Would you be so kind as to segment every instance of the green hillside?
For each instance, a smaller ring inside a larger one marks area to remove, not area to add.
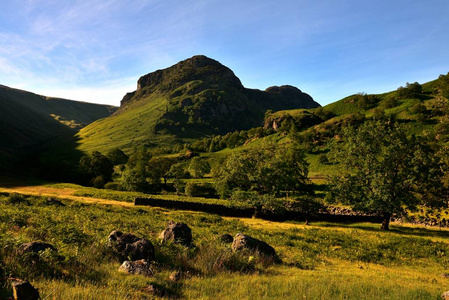
[[[143,76],[137,81],[137,90],[125,95],[116,114],[107,119],[96,122],[81,130],[78,136],[81,150],[86,151],[98,150],[105,151],[112,146],[127,150],[136,145],[162,146],[179,142],[188,142],[195,139],[216,134],[223,134],[237,130],[247,130],[254,127],[262,126],[265,112],[269,109],[276,111],[283,109],[320,107],[310,96],[291,86],[271,87],[264,91],[246,89],[232,71],[217,61],[203,56],[195,56],[171,67],[153,72]]]
[[[228,151],[215,152],[208,155],[212,161],[216,155],[222,157],[222,152],[229,154],[247,147],[258,147],[261,139],[266,139],[280,143],[287,141],[293,137],[299,141],[307,152],[307,158],[310,164],[310,175],[318,182],[327,175],[338,174],[339,166],[332,163],[331,151],[340,140],[342,127],[349,125],[355,125],[360,124],[369,119],[384,119],[406,124],[410,134],[432,136],[440,143],[449,143],[449,75],[441,75],[438,79],[421,85],[417,83],[408,84],[393,91],[381,94],[367,94],[361,93],[349,96],[320,108],[310,109],[298,109],[277,111],[266,116],[264,124],[264,130],[271,130],[272,134],[259,139],[243,142],[241,146]]]
[[[9,161],[21,154],[29,153],[35,149],[62,137],[69,138],[81,128],[94,121],[108,116],[116,110],[115,107],[47,97],[21,90],[15,89],[0,85],[0,137],[0,158],[2,162]]]

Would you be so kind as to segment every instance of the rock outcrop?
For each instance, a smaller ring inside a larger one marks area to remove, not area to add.
[[[36,242],[30,242],[22,244],[19,248],[18,251],[19,254],[27,253],[31,252],[34,253],[38,253],[42,251],[44,251],[48,249],[55,251],[56,251],[56,248],[52,245],[48,243],[40,242]]]
[[[187,225],[183,223],[177,223],[173,221],[169,221],[167,225],[167,228],[161,233],[160,238],[165,241],[170,241],[181,244],[187,246],[191,245],[192,241],[192,234],[191,230],[188,225]]]
[[[108,238],[110,245],[118,257],[121,261],[130,260],[132,261],[144,259],[150,261],[154,259],[154,247],[152,243],[148,240],[144,238],[141,238],[131,234],[125,234],[119,231],[114,231],[110,233]]]
[[[143,259],[139,260],[133,261],[124,261],[120,267],[119,266],[119,271],[129,274],[135,274],[150,277],[154,275],[153,269],[152,271],[150,264],[147,260]]]
[[[247,235],[241,234],[243,233],[238,233],[234,238],[234,240],[232,244],[232,248],[234,251],[238,251],[246,249],[252,251],[259,252],[257,253],[262,254],[271,257],[275,257],[276,253],[275,249],[266,243],[257,239],[251,237]]]

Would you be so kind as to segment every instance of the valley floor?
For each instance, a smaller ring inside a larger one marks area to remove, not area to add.
[[[377,224],[347,224],[313,223],[307,226],[297,223],[275,222],[258,219],[224,218],[203,213],[168,210],[144,207],[135,207],[131,202],[76,196],[77,188],[71,185],[34,184],[0,178],[2,183],[0,205],[0,244],[4,262],[0,263],[8,272],[17,272],[16,276],[26,276],[39,289],[42,299],[150,299],[156,296],[143,293],[143,287],[153,284],[164,286],[171,291],[170,297],[192,299],[440,299],[442,293],[449,289],[449,231],[409,225],[393,224],[391,232],[380,232]],[[149,238],[157,249],[158,271],[155,277],[148,278],[138,275],[127,275],[117,272],[120,263],[102,256],[104,242],[110,230],[119,229]],[[218,261],[219,251],[225,251],[227,247],[214,244],[218,234],[225,233],[234,234],[244,232],[265,241],[274,247],[281,258],[283,263],[266,265],[257,261],[250,272],[223,267],[216,264],[229,262]],[[13,252],[8,252],[13,246],[31,239],[47,240],[55,244],[66,258],[64,263],[51,265],[55,275],[46,274],[15,261]],[[194,235],[196,250],[186,249],[158,243],[157,235],[169,219],[187,223],[191,227]],[[167,278],[171,271],[176,269],[196,270],[178,283],[167,283]],[[12,192],[22,194],[28,204],[13,204],[8,198]],[[49,207],[43,201],[49,197],[57,198],[64,203],[63,207]]]

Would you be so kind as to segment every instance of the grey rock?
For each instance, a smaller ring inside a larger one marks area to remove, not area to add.
[[[150,277],[154,275],[154,273],[148,261],[143,259],[139,260],[133,261],[124,261],[120,267],[119,266],[119,271],[130,274],[136,274],[145,276]]]
[[[187,225],[183,223],[177,223],[173,221],[169,221],[166,229],[161,233],[160,238],[165,241],[170,241],[181,244],[187,246],[189,246],[192,242],[192,234],[191,230],[188,225]]]
[[[121,261],[130,260],[137,260],[144,259],[150,261],[154,259],[154,247],[152,243],[148,240],[144,238],[140,238],[134,235],[130,234],[124,234],[119,231],[114,231],[110,233],[108,239],[110,245]]]
[[[273,247],[264,242],[241,233],[238,233],[235,237],[233,242],[232,244],[232,248],[234,251],[238,251],[246,249],[257,252],[264,255],[274,257],[276,256],[276,253]]]

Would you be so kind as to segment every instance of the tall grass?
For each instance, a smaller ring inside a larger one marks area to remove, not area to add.
[[[38,197],[2,194],[0,198],[0,272],[6,277],[16,277],[28,279],[39,289],[42,299],[145,299],[154,297],[144,288],[151,284],[164,288],[171,297],[194,299],[270,299],[275,298],[306,299],[436,299],[444,290],[443,284],[449,283],[449,279],[440,276],[449,266],[448,232],[421,229],[417,231],[395,228],[389,233],[380,232],[369,224],[342,226],[324,223],[310,226],[269,222],[258,219],[260,226],[234,219],[225,219],[215,215],[147,208],[89,205],[69,200],[49,201],[44,197]],[[117,271],[120,263],[108,247],[107,236],[113,230],[128,232],[149,239],[156,247],[156,257],[151,267],[155,270],[155,277],[147,277],[127,275]],[[239,232],[245,233],[268,243],[274,247],[281,260],[278,264],[252,253],[233,253],[229,244],[222,243],[219,236],[225,233],[233,235]],[[158,236],[169,220],[184,222],[192,228],[194,243],[190,248],[171,243],[161,243]],[[53,244],[59,251],[45,251],[37,255],[18,255],[16,250],[22,243],[37,240]],[[175,270],[183,272],[183,278],[179,283],[168,280],[169,274]],[[1,295],[10,295],[8,284],[4,282],[0,285],[8,290]]]

